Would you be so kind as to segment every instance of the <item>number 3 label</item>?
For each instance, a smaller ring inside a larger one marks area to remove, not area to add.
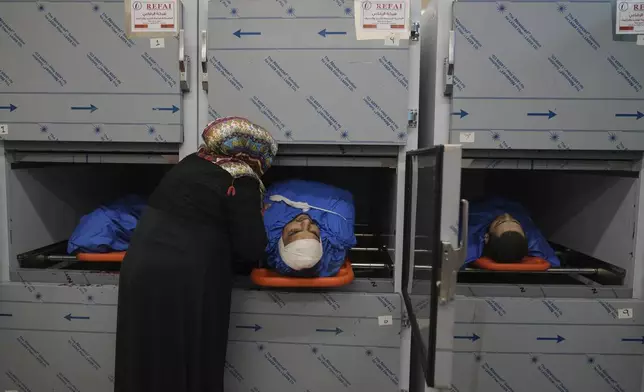
[[[622,309],[618,309],[618,318],[621,319],[632,319],[633,317],[633,309],[631,308],[620,308]]]

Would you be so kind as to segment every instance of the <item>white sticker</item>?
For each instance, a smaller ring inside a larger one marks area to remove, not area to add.
[[[644,46],[644,35],[638,35],[636,44],[642,46]]]
[[[384,316],[379,316],[378,319],[379,326],[388,326],[393,325],[393,319],[391,315],[388,315]]]
[[[151,33],[156,34],[169,34],[173,35],[178,33],[178,19],[177,0],[127,0],[127,15],[129,18],[128,32],[132,36],[143,36]]]
[[[165,48],[165,39],[163,38],[154,38],[150,39],[150,47],[154,49],[157,48]]]
[[[404,30],[407,16],[407,4],[403,1],[375,1],[367,0],[362,2],[362,28],[366,29],[387,30],[391,31]]]
[[[617,5],[616,20],[616,34],[644,34],[644,0],[618,0]]]
[[[475,141],[475,133],[473,132],[460,132],[459,139],[461,144],[462,143],[474,143]]]
[[[8,135],[8,125],[6,124],[0,124],[0,135]]]
[[[618,309],[618,318],[621,319],[632,319],[633,317],[633,309],[631,308],[620,308],[622,309]]]
[[[409,26],[410,14],[410,0],[354,0],[354,13],[356,36],[357,40],[380,40],[387,39],[392,31],[400,35],[398,39],[408,37],[410,30]]]
[[[391,33],[384,41],[385,46],[399,46],[400,42],[400,38],[399,35],[395,33]]]

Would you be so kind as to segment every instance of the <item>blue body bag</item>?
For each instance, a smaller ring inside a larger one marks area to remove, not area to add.
[[[528,255],[541,258],[547,261],[553,266],[560,267],[560,261],[552,248],[531,219],[527,211],[519,203],[500,198],[491,198],[483,201],[475,202],[470,204],[468,228],[468,246],[465,264],[466,265],[476,260],[482,256],[484,245],[484,239],[485,235],[488,231],[489,225],[500,215],[507,213],[516,219],[522,227],[527,237],[529,251]]]
[[[70,255],[77,252],[98,253],[117,251],[127,251],[133,232],[146,205],[146,201],[140,197],[132,195],[118,200],[108,205],[102,206],[81,218],[79,225],[76,227],[69,240],[67,250]]]
[[[354,229],[355,219],[355,209],[352,196],[350,192],[321,183],[298,180],[292,180],[272,185],[267,191],[264,200],[267,207],[264,214],[264,222],[268,240],[268,244],[266,249],[268,266],[284,276],[313,276],[326,277],[335,276],[342,266],[346,258],[348,250],[356,244]],[[308,270],[296,271],[284,263],[279,253],[279,241],[281,237],[283,228],[299,214],[306,214],[319,226],[323,248],[323,256],[317,264]],[[270,200],[271,195],[280,195],[293,201],[306,202],[311,206],[335,212],[331,213],[314,208],[304,212],[300,209],[292,207],[284,202],[275,202]]]

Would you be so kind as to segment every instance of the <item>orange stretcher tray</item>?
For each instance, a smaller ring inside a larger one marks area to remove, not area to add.
[[[125,256],[126,252],[113,252],[109,253],[78,253],[76,256],[77,260],[83,262],[122,262]]]
[[[535,257],[524,257],[522,261],[518,263],[498,263],[486,257],[482,257],[473,262],[473,265],[482,269],[497,271],[513,271],[517,272],[538,271],[547,271],[551,266],[549,262],[541,258]]]
[[[289,277],[281,275],[274,271],[263,268],[254,268],[251,274],[251,281],[257,285],[267,287],[271,287],[310,288],[319,288],[338,287],[346,285],[352,282],[355,276],[350,261],[346,260],[336,276],[330,277],[303,278],[295,277]]]

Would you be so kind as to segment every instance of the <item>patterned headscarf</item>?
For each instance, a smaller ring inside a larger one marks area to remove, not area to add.
[[[210,122],[205,128],[202,134],[204,144],[199,148],[198,155],[203,158],[208,160],[230,173],[233,179],[246,176],[255,178],[260,183],[260,188],[264,193],[265,189],[261,177],[271,166],[278,149],[277,144],[269,132],[259,126],[252,123],[246,119],[238,117],[226,117]],[[227,194],[234,195],[235,190],[232,184]]]

